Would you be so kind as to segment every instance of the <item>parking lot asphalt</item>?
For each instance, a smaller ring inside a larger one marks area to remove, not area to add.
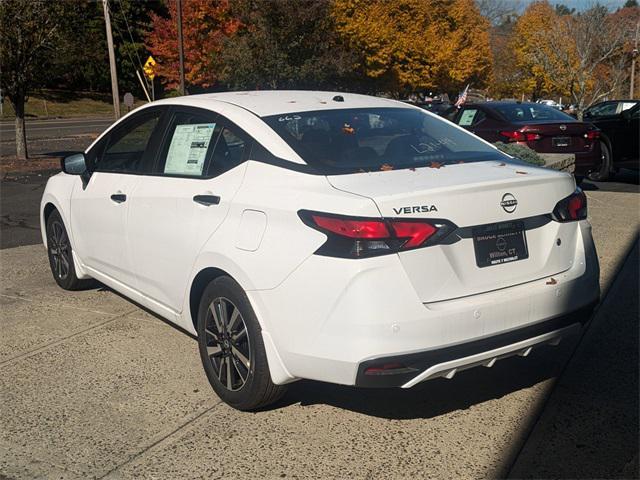
[[[542,347],[527,357],[500,361],[492,368],[478,368],[460,373],[451,380],[441,379],[423,383],[409,390],[362,390],[307,381],[294,383],[285,398],[273,408],[255,413],[240,413],[223,404],[210,389],[202,370],[195,340],[104,287],[72,294],[58,289],[50,275],[44,248],[38,244],[0,250],[1,285],[0,292],[0,478],[285,478],[477,478],[519,476],[621,477],[634,472],[633,452],[638,452],[637,438],[630,438],[624,421],[633,426],[633,413],[607,408],[606,404],[628,409],[634,404],[624,400],[638,375],[637,360],[613,372],[628,388],[616,389],[575,372],[582,369],[598,378],[612,373],[599,367],[607,355],[572,354],[578,338],[561,343],[559,347]],[[628,254],[636,240],[640,223],[640,200],[637,175],[625,181],[586,186],[593,232],[600,260],[602,289],[607,292],[622,264],[638,260]],[[606,452],[610,470],[591,475],[583,469],[553,474],[536,463],[537,454],[552,447],[556,459],[577,450]],[[585,338],[591,338],[620,321],[637,326],[637,302],[615,311],[610,300],[601,307]],[[572,396],[588,380],[609,393],[595,395],[585,415],[566,416]],[[610,291],[623,299],[637,294],[628,275]],[[604,342],[609,357],[629,356],[628,346],[617,351],[615,343]],[[626,449],[615,446],[615,438],[625,439]],[[604,416],[594,425],[590,413]],[[563,441],[563,429],[574,429]],[[615,421],[606,421],[616,411]]]

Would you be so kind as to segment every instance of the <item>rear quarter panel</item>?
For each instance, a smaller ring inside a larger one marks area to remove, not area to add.
[[[304,225],[296,213],[301,209],[305,209],[363,216],[380,216],[373,200],[357,195],[335,190],[324,176],[306,174],[249,160],[244,181],[223,224],[207,242],[196,260],[185,296],[183,311],[190,316],[188,303],[191,284],[198,273],[206,268],[214,267],[223,270],[233,277],[246,291],[275,289],[326,240],[325,235]],[[251,234],[262,236],[251,249],[246,248],[246,228],[256,229],[255,223],[242,222],[244,211],[251,211],[250,217],[264,216],[263,231]]]

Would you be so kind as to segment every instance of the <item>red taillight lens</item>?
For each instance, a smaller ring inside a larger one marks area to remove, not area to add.
[[[526,142],[538,140],[543,137],[537,133],[516,131],[501,131],[500,134],[505,137],[506,137],[508,142]]]
[[[347,258],[359,258],[380,255],[432,245],[457,228],[448,221],[361,218],[301,210],[298,214],[305,224],[327,235],[327,240],[316,252],[317,254]]]
[[[410,238],[403,246],[405,248],[412,248],[420,246],[422,244],[437,232],[438,228],[430,223],[393,221],[391,223],[397,237],[402,238]]]
[[[587,198],[583,191],[578,187],[575,192],[569,196],[561,200],[555,207],[552,215],[555,221],[566,222],[587,219]]]
[[[527,142],[531,141],[535,141],[541,139],[541,135],[540,135],[536,133],[525,133],[525,137]]]
[[[500,135],[506,137],[508,142],[521,142],[526,141],[526,139],[525,134],[519,131],[502,131],[501,130]]]
[[[584,134],[584,138],[588,139],[589,140],[594,140],[599,138],[600,136],[600,131],[598,130],[591,130]]]
[[[364,370],[364,375],[391,375],[411,373],[418,371],[418,369],[411,367],[405,365],[397,362],[388,363],[377,366],[373,366],[369,367]]]
[[[354,220],[336,217],[329,217],[317,215],[312,215],[313,220],[317,226],[339,235],[345,236],[350,238],[373,239],[388,238],[390,235],[385,222],[373,220]]]

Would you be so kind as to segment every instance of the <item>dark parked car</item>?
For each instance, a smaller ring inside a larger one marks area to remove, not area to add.
[[[593,179],[606,180],[611,173],[622,167],[638,170],[640,166],[640,100],[616,100],[596,104],[585,111],[584,118],[600,129],[603,143],[603,162],[601,170],[596,174],[592,175]]]
[[[454,105],[450,103],[446,102],[436,101],[428,102],[415,103],[415,105],[426,110],[443,117],[448,117],[455,109]]]
[[[499,142],[523,144],[541,154],[562,154],[573,155],[575,159],[575,172],[576,177],[592,176],[601,170],[603,160],[601,152],[600,131],[592,123],[581,122],[557,109],[543,104],[519,102],[504,102],[500,101],[464,105],[454,117],[454,122],[491,143]]]

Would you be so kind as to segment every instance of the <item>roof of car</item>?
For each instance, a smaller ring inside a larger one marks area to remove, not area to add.
[[[168,99],[161,103],[184,104],[205,107],[213,107],[218,102],[232,104],[250,111],[259,116],[265,116],[307,111],[355,108],[396,107],[407,107],[403,103],[388,99],[357,94],[340,92],[279,90],[249,91],[216,93],[193,95]]]
[[[543,104],[540,104],[532,102],[510,101],[487,101],[483,102],[478,102],[468,105],[475,105],[490,106],[488,107],[495,106],[502,106],[525,105],[547,105]]]

